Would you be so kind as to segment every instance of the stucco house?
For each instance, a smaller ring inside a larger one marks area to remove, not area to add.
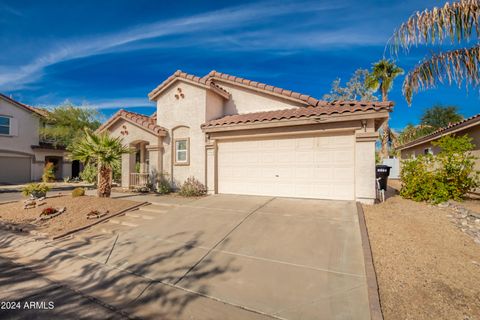
[[[214,71],[202,77],[177,71],[147,95],[156,102],[157,110],[152,116],[148,116],[120,110],[99,128],[100,132],[108,131],[112,135],[119,137],[136,152],[124,155],[122,159],[122,187],[141,185],[161,172],[177,187],[192,175],[205,185],[210,193],[239,194],[349,200],[356,200],[372,204],[375,197],[375,143],[380,125],[388,119],[393,102],[371,102],[347,101],[325,102],[304,94]]]
[[[454,134],[458,136],[467,135],[473,139],[471,143],[475,144],[475,148],[472,152],[473,155],[478,158],[476,161],[476,170],[480,170],[480,113],[476,115],[439,129],[430,134],[405,144],[396,149],[400,151],[401,157],[403,160],[429,153],[436,155],[441,149],[432,145],[432,142],[437,140],[446,135]]]
[[[66,157],[66,151],[62,148],[57,148],[48,142],[40,140],[39,130],[44,123],[45,117],[48,115],[46,110],[26,105],[15,100],[5,95],[0,94],[0,184],[14,184],[40,180],[43,173],[43,168],[47,162],[52,162],[55,166],[55,174],[57,179],[78,175],[81,166],[78,162],[73,164]]]

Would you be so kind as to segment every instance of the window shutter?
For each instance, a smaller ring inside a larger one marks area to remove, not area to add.
[[[16,118],[10,118],[10,135],[13,136],[18,136],[18,122]]]

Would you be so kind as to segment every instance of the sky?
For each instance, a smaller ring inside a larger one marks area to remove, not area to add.
[[[102,1],[0,0],[0,92],[26,104],[48,107],[59,105],[66,101],[98,109],[105,119],[121,108],[149,115],[155,111],[154,104],[148,100],[147,94],[178,69],[200,76],[214,70],[265,83],[320,98],[329,91],[333,80],[341,78],[343,85],[357,68],[370,68],[372,63],[384,57],[396,59],[396,63],[408,71],[426,55],[437,52],[443,48],[432,46],[413,48],[407,53],[402,52],[393,57],[385,48],[394,30],[415,11],[443,5],[444,1],[425,0],[383,1],[364,0],[308,1],[186,1],[122,0]],[[391,127],[399,130],[409,123],[416,124],[425,109],[435,104],[456,105],[464,116],[476,115],[480,97],[478,89],[468,89],[445,85],[415,95],[411,106],[407,105],[401,91],[403,76],[397,79],[389,96],[395,103],[394,111],[391,115]]]

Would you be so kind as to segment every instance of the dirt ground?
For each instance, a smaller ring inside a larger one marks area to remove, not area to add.
[[[17,225],[29,230],[33,229],[40,232],[46,233],[50,236],[55,236],[80,227],[93,223],[96,219],[87,219],[86,214],[92,210],[97,210],[102,213],[109,211],[109,216],[138,203],[133,201],[113,199],[109,198],[101,198],[90,196],[75,197],[67,196],[57,196],[45,199],[45,204],[32,209],[23,209],[23,200],[17,202],[0,205],[0,221],[6,222]],[[37,220],[42,210],[48,207],[58,208],[67,207],[65,212],[51,219],[45,220]]]
[[[384,203],[371,206],[367,205],[363,206],[378,280],[382,309],[386,320],[402,319],[480,319],[480,245],[476,244],[471,237],[461,232],[447,217],[450,209],[438,207],[403,199],[392,189],[388,192],[389,198]]]

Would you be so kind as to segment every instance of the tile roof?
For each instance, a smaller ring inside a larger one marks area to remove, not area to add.
[[[164,134],[167,130],[157,124],[154,118],[144,115],[133,112],[128,111],[121,109],[116,113],[108,120],[97,129],[98,133],[106,129],[111,125],[118,119],[121,118],[139,125],[152,133],[156,135]]]
[[[207,80],[208,79],[214,81],[217,79],[221,81],[226,81],[231,83],[235,83],[250,87],[257,89],[275,94],[280,95],[298,100],[308,105],[313,106],[319,106],[324,104],[324,101],[315,98],[308,95],[292,91],[250,80],[239,77],[234,76],[224,73],[219,72],[213,70],[201,79]]]
[[[331,102],[321,101],[315,106],[310,106],[279,110],[268,111],[251,113],[234,115],[229,115],[218,119],[212,120],[202,125],[202,128],[209,128],[227,125],[231,125],[251,123],[266,122],[276,120],[283,120],[305,118],[315,117],[317,116],[372,111],[390,110],[393,106],[393,102],[374,102],[352,101],[337,101]]]
[[[188,80],[198,84],[206,88],[210,89],[224,97],[228,99],[230,95],[226,90],[220,87],[211,81],[211,80],[204,77],[203,78],[190,74],[184,72],[180,70],[178,70],[169,77],[153,90],[148,94],[149,99],[152,100],[154,99],[175,80],[179,78]]]
[[[469,127],[472,125],[480,124],[480,113],[475,115],[458,122],[450,124],[448,126],[440,128],[433,132],[427,135],[407,143],[398,147],[397,146],[397,150],[407,149],[409,147],[417,145],[423,143],[428,142],[451,132],[460,130],[465,127]]]
[[[43,117],[47,117],[49,113],[46,109],[30,106],[15,100],[5,95],[0,93],[0,97],[10,102],[11,103],[16,105],[26,110],[34,113]]]

